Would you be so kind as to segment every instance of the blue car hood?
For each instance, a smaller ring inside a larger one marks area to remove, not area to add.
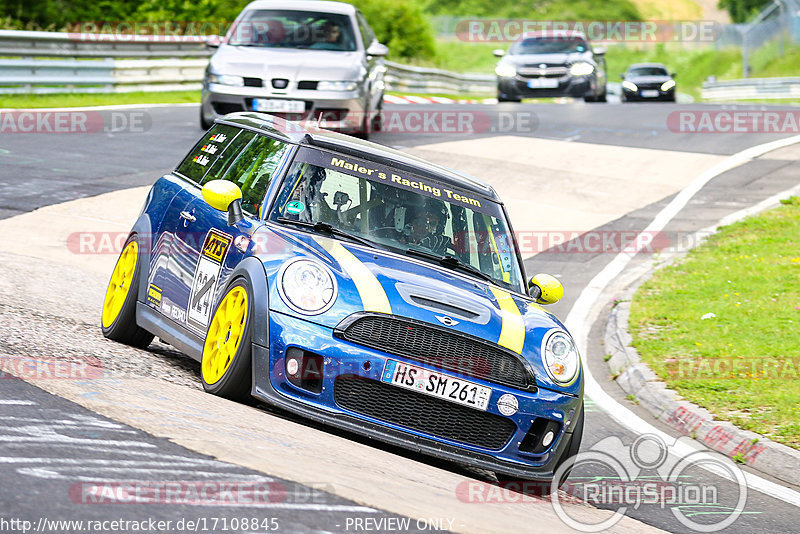
[[[449,329],[496,343],[520,354],[531,364],[538,386],[578,394],[582,385],[580,377],[567,387],[554,383],[546,372],[540,355],[542,341],[546,333],[553,328],[566,329],[558,319],[533,301],[459,272],[427,262],[356,244],[288,228],[267,225],[260,228],[255,236],[259,245],[257,255],[264,265],[268,281],[270,310],[333,329],[344,319],[354,313],[367,311],[385,313],[417,320],[441,327],[445,316],[456,321]],[[333,271],[338,288],[337,300],[330,309],[319,315],[303,315],[290,308],[277,291],[279,270],[286,262],[303,257],[317,260]]]

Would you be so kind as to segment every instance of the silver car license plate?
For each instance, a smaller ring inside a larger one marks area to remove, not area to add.
[[[557,88],[559,83],[558,79],[552,78],[534,78],[529,80],[527,84],[529,88]]]
[[[301,113],[305,111],[305,102],[300,100],[270,99],[253,99],[253,111],[271,112]]]

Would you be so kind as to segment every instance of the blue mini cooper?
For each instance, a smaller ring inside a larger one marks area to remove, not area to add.
[[[114,268],[102,308],[102,331],[109,339],[145,348],[156,335],[201,362],[201,379],[207,392],[237,400],[253,397],[317,421],[426,454],[494,471],[501,478],[550,481],[565,460],[578,452],[583,430],[583,374],[575,343],[561,322],[540,306],[560,300],[564,290],[555,278],[540,274],[526,281],[520,255],[503,205],[489,184],[379,145],[257,113],[236,113],[220,118],[176,168],[154,184]]]

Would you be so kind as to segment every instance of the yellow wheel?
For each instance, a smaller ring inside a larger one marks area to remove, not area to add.
[[[238,400],[248,398],[250,391],[250,363],[249,308],[248,287],[244,280],[240,279],[231,286],[218,304],[211,320],[204,344],[201,363],[201,375],[204,387],[208,391],[217,395]]]
[[[148,346],[154,336],[138,327],[135,321],[135,312],[139,278],[139,271],[138,258],[139,248],[135,237],[131,237],[124,247],[117,261],[107,288],[103,304],[101,322],[103,333],[107,338],[124,343],[140,347]]]

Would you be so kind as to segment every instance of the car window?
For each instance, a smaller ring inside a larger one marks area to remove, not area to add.
[[[665,76],[668,74],[665,68],[659,67],[638,67],[632,68],[628,71],[628,76]]]
[[[512,45],[509,53],[512,55],[562,53],[584,52],[588,50],[588,45],[585,40],[579,37],[535,37],[533,38],[527,38]]]
[[[215,124],[198,142],[183,160],[176,170],[180,174],[196,183],[200,183],[206,173],[240,131],[237,127],[219,124]]]
[[[235,46],[329,50],[336,51],[356,51],[355,36],[350,17],[343,14],[293,10],[263,10],[257,9],[248,11],[231,29],[228,35],[228,44]]]
[[[362,36],[363,44],[365,49],[369,47],[375,39],[375,35],[371,28],[367,22],[363,14],[359,11],[357,11],[356,14],[359,30]]]
[[[323,222],[401,253],[411,249],[440,256],[450,255],[479,270],[500,285],[522,291],[522,277],[504,213],[499,204],[467,192],[441,186],[437,182],[370,161],[308,149],[301,149],[283,182],[269,219],[285,218],[308,223]]]
[[[268,187],[277,166],[289,146],[285,143],[260,135],[256,135],[225,172],[221,179],[230,181],[238,185],[242,192],[242,209],[252,215],[258,215]]]
[[[229,142],[222,152],[219,154],[217,159],[200,183],[203,185],[212,180],[221,179],[228,168],[241,152],[243,148],[249,144],[257,135],[255,132],[240,130],[233,140]]]

